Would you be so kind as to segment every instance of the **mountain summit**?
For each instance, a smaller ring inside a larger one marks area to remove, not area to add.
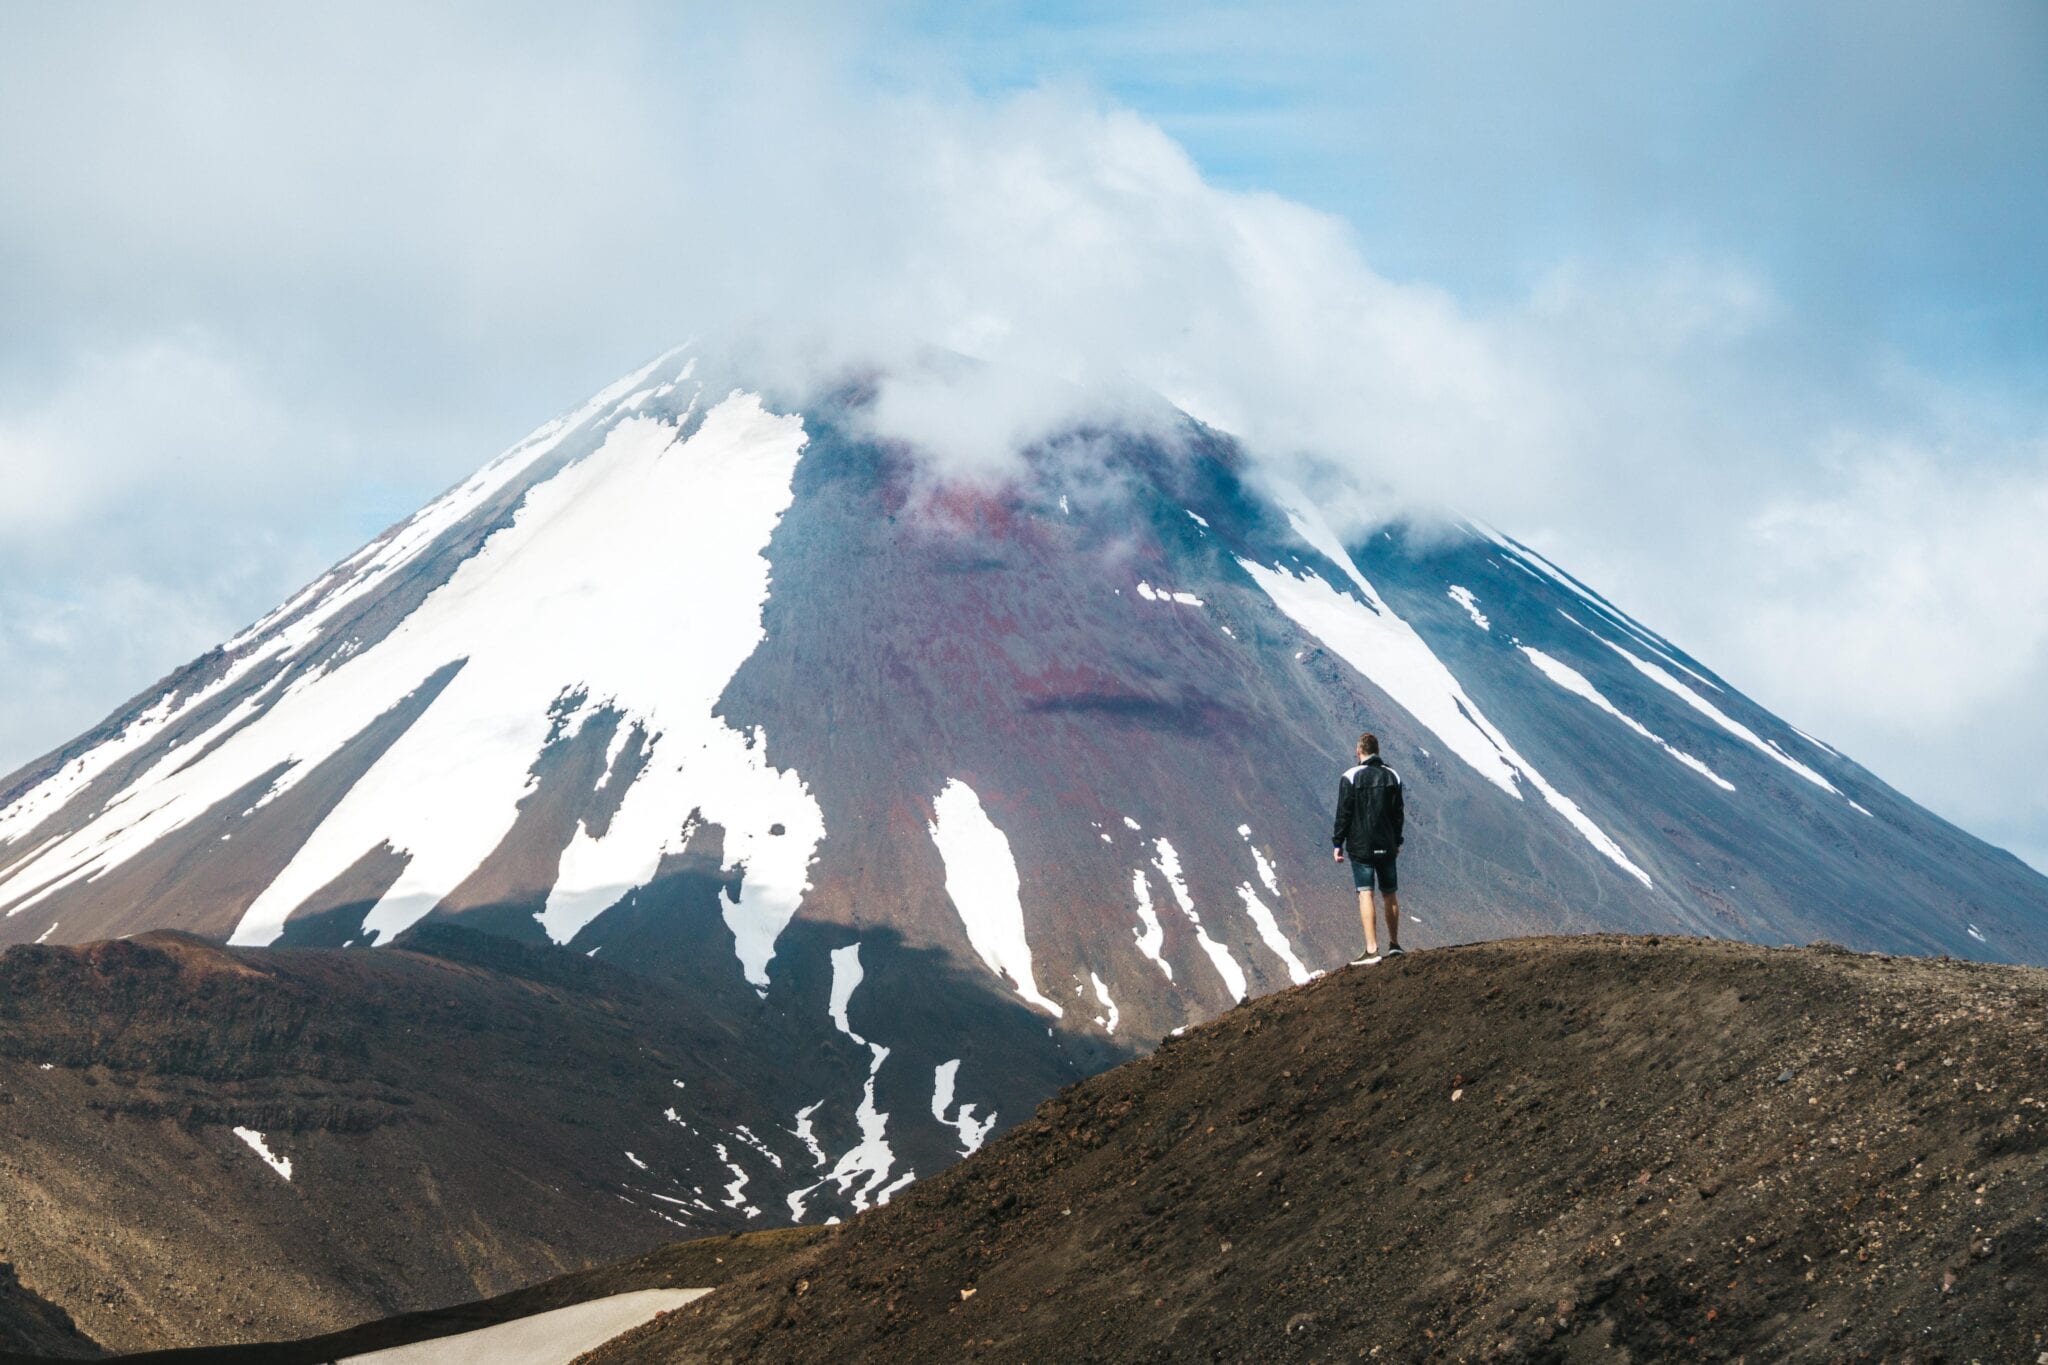
[[[2048,962],[2048,879],[1931,815],[1825,744],[1777,720],[1700,662],[1525,545],[1470,523],[1340,537],[1308,497],[1267,490],[1235,441],[1189,419],[1091,424],[1033,444],[1004,476],[948,477],[942,434],[917,445],[876,435],[872,381],[799,402],[712,377],[712,357],[665,355],[529,437],[220,647],[145,692],[92,732],[0,783],[0,942],[75,942],[168,927],[240,945],[364,947],[431,919],[566,948],[672,983],[754,1059],[774,1126],[731,1129],[678,1076],[675,1103],[641,1116],[648,1129],[694,1135],[672,1170],[631,1173],[691,1226],[832,1216],[868,1207],[1024,1116],[1058,1078],[1095,1070],[1248,995],[1304,980],[1356,952],[1360,930],[1348,879],[1329,865],[1329,806],[1355,734],[1372,728],[1410,791],[1406,872],[1413,946],[1539,931],[1650,930]]]

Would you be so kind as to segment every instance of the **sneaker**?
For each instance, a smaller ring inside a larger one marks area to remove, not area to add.
[[[1351,960],[1347,965],[1352,967],[1375,965],[1383,959],[1377,954],[1371,954]]]
[[[1392,945],[1386,951],[1385,956],[1405,955],[1405,950],[1398,945]]]

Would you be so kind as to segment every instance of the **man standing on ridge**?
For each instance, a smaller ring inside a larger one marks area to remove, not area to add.
[[[1342,864],[1349,856],[1365,935],[1365,954],[1348,965],[1371,965],[1382,960],[1376,933],[1374,899],[1377,890],[1386,920],[1388,956],[1404,954],[1398,942],[1400,916],[1396,860],[1403,838],[1404,816],[1403,790],[1399,775],[1380,758],[1377,735],[1367,733],[1360,735],[1355,753],[1360,762],[1341,776],[1333,833],[1333,860]]]

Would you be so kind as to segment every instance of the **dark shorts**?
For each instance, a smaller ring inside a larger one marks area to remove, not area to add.
[[[1355,887],[1362,891],[1374,889],[1375,885],[1383,892],[1392,893],[1398,892],[1397,852],[1391,852],[1370,858],[1349,858]]]

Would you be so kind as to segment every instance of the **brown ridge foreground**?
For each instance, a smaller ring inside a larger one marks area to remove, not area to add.
[[[1140,1060],[1072,1086],[986,1150],[857,1220],[840,1236],[755,1272],[582,1358],[587,1362],[734,1360],[1591,1360],[2037,1361],[2048,1340],[2048,971],[1677,939],[1603,937],[1512,941],[1439,950],[1340,973],[1238,1008]]]

